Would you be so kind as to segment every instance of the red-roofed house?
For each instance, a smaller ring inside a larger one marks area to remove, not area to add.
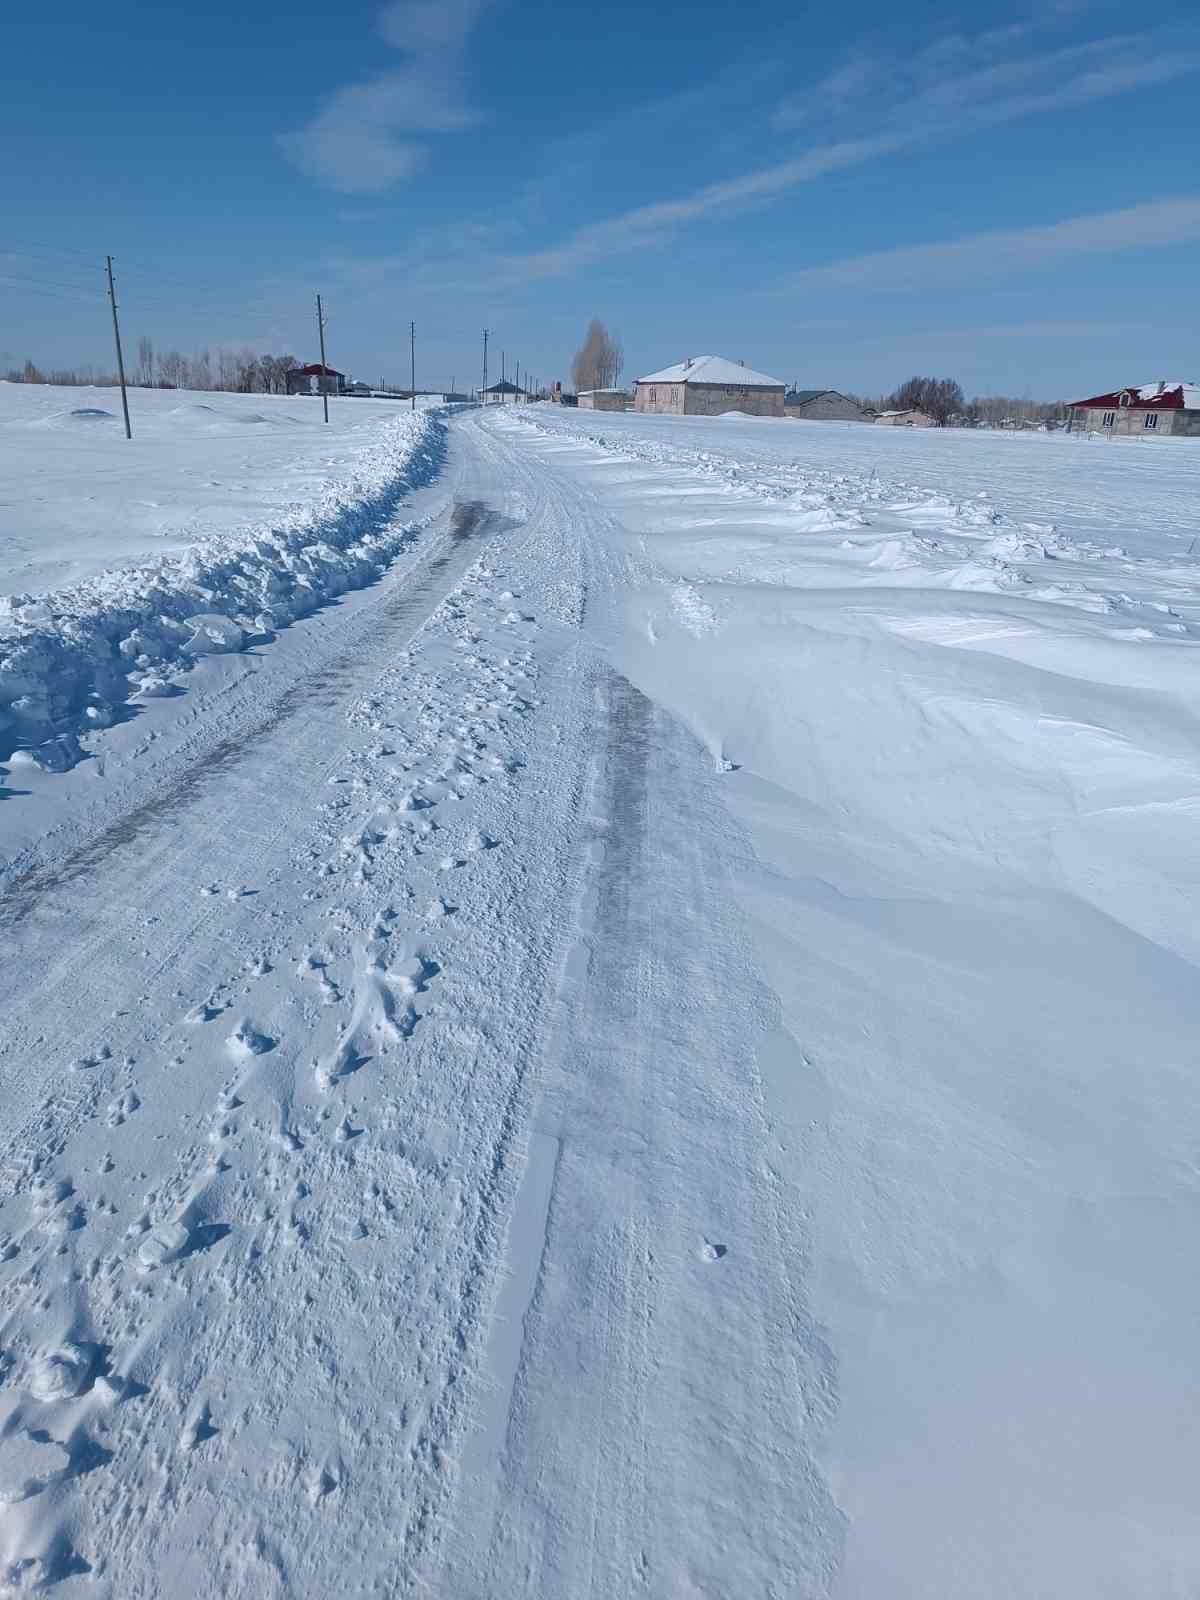
[[[1200,437],[1200,385],[1182,381],[1170,382],[1166,380],[1147,385],[1130,387],[1071,403],[1069,429],[1086,429],[1131,435],[1186,435]]]

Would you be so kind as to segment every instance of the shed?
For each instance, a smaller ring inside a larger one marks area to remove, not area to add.
[[[783,416],[786,384],[782,381],[747,367],[742,363],[711,355],[692,358],[637,380],[634,407],[637,412],[714,415],[736,411],[762,416]]]
[[[1140,436],[1155,435],[1179,435],[1200,437],[1200,385],[1184,381],[1161,380],[1152,384],[1124,388],[1070,404],[1068,430],[1091,429],[1108,433]]]
[[[608,388],[579,391],[577,398],[578,408],[606,411],[625,411],[629,407],[630,397],[627,392],[618,388]]]
[[[851,421],[867,421],[867,415],[858,403],[837,391],[816,389],[789,391],[785,396],[784,408],[786,415],[800,419],[822,421],[828,420]]]

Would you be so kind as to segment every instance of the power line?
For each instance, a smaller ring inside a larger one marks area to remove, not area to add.
[[[21,275],[0,271],[0,278],[16,285],[60,299],[77,299],[81,301],[92,301],[103,300],[104,296],[101,291],[90,292],[79,286],[59,284],[51,280],[41,280],[34,278],[27,278]]]

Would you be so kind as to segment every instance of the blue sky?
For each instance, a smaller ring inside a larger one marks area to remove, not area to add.
[[[100,274],[104,252],[115,255],[126,338],[189,350],[230,344],[314,356],[312,296],[320,288],[329,304],[329,360],[357,376],[404,376],[409,318],[418,325],[418,379],[432,387],[477,382],[482,327],[493,329],[493,348],[544,379],[563,377],[589,317],[599,314],[624,340],[627,378],[702,351],[724,354],[793,381],[880,393],[918,370],[958,377],[968,391],[1063,397],[1161,377],[1200,377],[1195,287],[1200,275],[1200,169],[1196,166],[1200,12],[1194,0],[1161,0],[1152,8],[1106,0],[1032,0],[1012,6],[859,0],[854,4],[549,4],[549,0],[211,1],[202,8],[64,0],[51,9],[14,5],[6,15],[0,134],[7,172],[0,252],[0,363],[110,361]]]

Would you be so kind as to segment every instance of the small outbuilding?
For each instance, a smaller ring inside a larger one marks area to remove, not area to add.
[[[614,412],[627,410],[631,399],[627,392],[618,388],[606,388],[578,392],[577,403],[579,408]]]
[[[1200,438],[1200,384],[1162,380],[1148,385],[1126,388],[1072,403],[1069,410],[1068,430],[1094,430],[1107,433],[1139,436],[1156,435],[1188,435]]]
[[[867,413],[853,400],[837,391],[829,390],[809,389],[789,391],[785,396],[784,412],[787,416],[805,420],[826,421],[869,421]]]
[[[882,411],[874,419],[876,425],[880,425],[913,428],[930,428],[936,426],[934,418],[917,409]]]
[[[737,411],[757,416],[783,417],[786,385],[783,381],[718,356],[700,356],[636,380],[634,409],[638,412],[713,415]]]
[[[286,379],[286,391],[289,395],[304,394],[344,394],[346,387],[346,375],[320,362],[289,370]]]

